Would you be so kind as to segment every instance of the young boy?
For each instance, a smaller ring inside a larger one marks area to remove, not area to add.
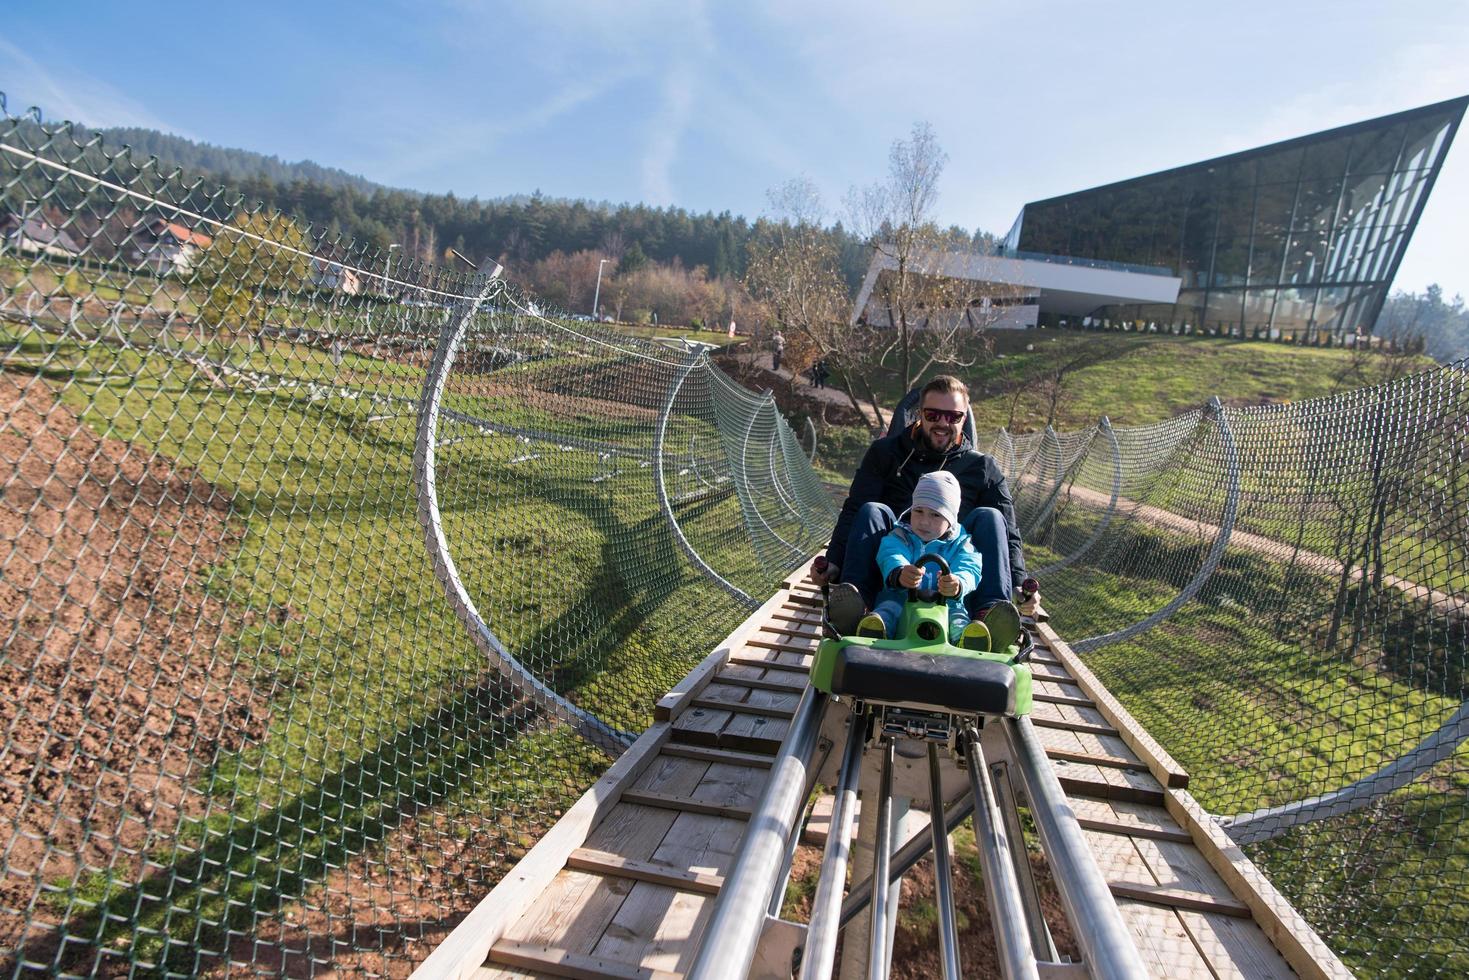
[[[859,622],[858,636],[893,638],[910,588],[935,587],[947,599],[950,641],[968,649],[989,650],[990,633],[983,622],[971,621],[962,599],[978,586],[983,570],[981,559],[974,549],[967,531],[960,525],[957,514],[961,498],[960,484],[952,474],[942,470],[921,476],[914,490],[907,522],[901,521],[880,541],[877,558],[885,586],[878,595],[875,609]],[[923,555],[937,555],[949,565],[950,574],[940,574],[936,564],[919,567],[916,563]]]

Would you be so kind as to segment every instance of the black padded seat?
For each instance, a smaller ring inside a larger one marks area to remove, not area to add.
[[[1015,709],[1015,675],[1010,667],[995,661],[958,656],[887,650],[854,644],[838,652],[832,674],[832,693],[884,704],[945,709],[966,714],[1013,714]]]

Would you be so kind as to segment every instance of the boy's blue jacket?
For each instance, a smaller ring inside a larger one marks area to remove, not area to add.
[[[962,605],[963,598],[977,587],[982,575],[982,563],[979,554],[974,550],[969,533],[962,526],[956,525],[951,529],[951,536],[925,543],[907,523],[899,522],[879,542],[877,561],[885,584],[893,571],[907,564],[916,564],[919,558],[928,553],[942,558],[948,563],[951,573],[961,581],[960,595],[947,599],[950,606]],[[923,565],[924,576],[920,587],[936,588],[939,571],[935,565]]]

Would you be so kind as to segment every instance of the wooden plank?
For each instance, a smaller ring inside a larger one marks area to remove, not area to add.
[[[743,654],[738,653],[730,655],[730,663],[745,666],[751,666],[783,671],[788,673],[809,675],[809,667],[794,665],[780,661],[773,656],[763,656],[755,654]]]
[[[755,639],[751,639],[744,642],[747,647],[770,650],[781,652],[808,655],[812,654],[816,648],[815,645],[799,645],[786,642],[778,642]]]
[[[773,756],[739,752],[696,745],[684,745],[669,741],[662,749],[662,754],[710,762],[718,762],[735,765],[745,765],[760,768],[770,768],[773,762]]]
[[[1162,805],[1164,801],[1164,794],[1161,788],[1156,790],[1143,787],[1121,786],[1110,783],[1074,778],[1058,774],[1058,779],[1068,796],[1075,795],[1097,799],[1117,800],[1143,803],[1151,805]]]
[[[1061,718],[1038,717],[1032,714],[1032,725],[1039,727],[1101,735],[1117,736],[1118,730],[1109,727],[1073,721]]]
[[[1149,976],[1174,980],[1216,980],[1214,973],[1193,942],[1177,911],[1165,907],[1124,899],[1117,899],[1117,906],[1143,960]]]
[[[492,946],[563,868],[566,856],[582,844],[590,830],[619,803],[622,789],[656,761],[660,747],[672,736],[668,723],[654,723],[564,815],[420,965],[417,974],[426,977],[444,977],[458,980],[483,964]]]
[[[1156,839],[1182,843],[1191,843],[1191,838],[1181,831],[1171,831],[1133,823],[1104,821],[1079,816],[1078,823],[1083,829],[1113,834]]]
[[[701,692],[711,681],[728,659],[730,649],[722,646],[709,654],[688,674],[655,704],[654,717],[656,721],[671,721],[686,709],[689,699]]]
[[[1172,978],[1180,977],[1213,979],[1212,974],[1175,912],[1167,908],[1121,899],[1116,903],[1151,977]],[[1087,843],[1105,880],[1130,881],[1147,879],[1149,874],[1130,838],[1084,831]]]
[[[1151,770],[1163,785],[1172,788],[1185,788],[1188,783],[1188,773],[1146,731],[1106,689],[1091,671],[1048,625],[1038,625],[1038,632],[1045,637],[1052,650],[1087,696],[1097,703],[1097,708],[1110,724],[1116,727],[1124,741],[1140,758],[1149,763]]]
[[[577,870],[653,883],[676,889],[711,895],[717,894],[724,881],[723,876],[683,870],[654,863],[630,859],[595,849],[579,848],[568,857],[567,867]]]
[[[1052,694],[1041,691],[1032,693],[1033,700],[1046,703],[1082,707],[1095,707],[1095,702],[1089,699]]]
[[[638,883],[605,930],[593,952],[627,962],[640,962],[644,967],[684,972],[691,963],[713,902],[712,897],[650,883]],[[650,863],[681,868],[697,873],[723,875],[733,868],[744,831],[743,822],[683,812],[650,858]],[[712,765],[692,795],[705,802],[730,806],[753,805],[764,786],[767,776],[763,771]]]
[[[491,962],[530,969],[576,980],[676,980],[677,975],[654,971],[600,957],[586,955],[555,947],[525,942],[501,941],[494,944],[488,956]]]
[[[1147,765],[1139,760],[1120,758],[1089,753],[1046,748],[1046,755],[1053,760],[1143,772],[1149,771]]]
[[[752,814],[752,808],[747,806],[731,806],[707,803],[676,795],[639,790],[628,790],[623,793],[624,802],[644,806],[744,820],[748,820]]]
[[[750,703],[745,701],[735,702],[723,701],[716,698],[702,697],[694,699],[693,706],[701,708],[720,709],[727,709],[737,714],[757,715],[767,717],[789,719],[794,717],[796,711],[787,708]]]
[[[731,673],[727,666],[717,677],[718,682],[723,684],[740,685],[754,689],[788,692],[799,694],[803,692],[808,685],[804,683],[794,683],[777,679],[771,679],[763,677],[751,677],[740,674]],[[742,667],[740,669],[754,669]]]
[[[1254,921],[1245,921],[1229,916],[1180,911],[1179,917],[1205,960],[1218,977],[1230,980],[1293,980],[1296,974]]]
[[[1108,888],[1115,896],[1173,908],[1222,914],[1240,918],[1250,918],[1251,913],[1248,907],[1235,901],[1219,898],[1202,893],[1142,882],[1122,881],[1108,881]]]
[[[518,914],[500,939],[546,945],[585,954],[590,952],[633,888],[634,882],[563,868],[546,887],[518,910]],[[641,860],[650,858],[679,817],[674,811],[631,804],[625,794],[636,790],[680,797],[695,791],[711,766],[706,763],[660,756],[631,786],[625,786],[623,799],[586,838],[583,846]]]
[[[1298,912],[1273,886],[1243,852],[1205,812],[1186,790],[1176,789],[1166,793],[1165,804],[1169,812],[1191,836],[1201,855],[1221,877],[1233,895],[1249,907],[1255,921],[1293,969],[1303,978],[1348,978],[1354,976]]]

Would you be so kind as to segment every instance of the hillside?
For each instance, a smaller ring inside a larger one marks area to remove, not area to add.
[[[1061,374],[1052,426],[1059,431],[1084,430],[1105,414],[1115,426],[1135,426],[1161,421],[1201,406],[1214,396],[1231,406],[1292,402],[1384,381],[1391,372],[1408,373],[1433,369],[1437,364],[1427,356],[1364,355],[1347,351],[1215,338],[1038,331],[992,333],[994,352],[971,368],[956,371],[971,387],[976,424],[981,431],[1006,427],[1017,434],[1044,429],[1049,412],[1050,390]],[[871,438],[864,428],[832,427],[822,433],[817,461],[830,479],[847,480]]]

